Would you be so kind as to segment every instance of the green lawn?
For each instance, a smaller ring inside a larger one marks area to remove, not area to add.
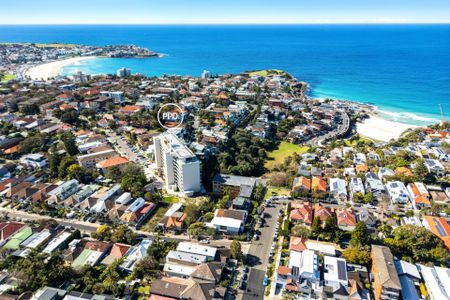
[[[16,75],[12,74],[5,74],[2,79],[1,81],[4,82],[6,82],[16,78]]]
[[[268,188],[265,196],[264,199],[268,199],[270,197],[275,195],[278,196],[290,196],[290,190],[286,188],[282,187],[277,187],[269,186]]]
[[[276,165],[284,163],[284,159],[296,153],[300,155],[306,153],[310,147],[306,146],[301,146],[287,142],[283,141],[279,145],[278,149],[268,153],[269,160],[265,162],[265,167],[270,170],[271,169],[275,167]]]
[[[163,202],[170,204],[176,203],[180,201],[179,200],[176,196],[171,195],[169,196],[164,196],[163,198]]]
[[[345,140],[345,144],[346,146],[355,147],[358,143],[360,141],[370,143],[374,141],[373,139],[367,138],[363,136],[360,136],[359,139],[356,139],[352,141],[348,140]]]
[[[262,70],[249,72],[247,73],[251,76],[266,76],[274,74],[281,75],[285,75],[286,73],[284,71],[280,70],[275,70],[270,69],[272,70]]]

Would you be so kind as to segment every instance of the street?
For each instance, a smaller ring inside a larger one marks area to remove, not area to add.
[[[261,233],[260,240],[252,243],[249,249],[247,256],[250,261],[248,264],[250,268],[247,290],[238,295],[238,299],[248,300],[253,299],[264,299],[264,294],[265,288],[263,284],[264,276],[269,263],[268,262],[270,251],[273,244],[273,238],[275,231],[275,226],[278,221],[278,213],[283,204],[278,203],[271,207],[266,208],[265,212],[271,216],[266,217],[266,223],[264,227],[260,229]]]
[[[306,144],[313,146],[320,146],[323,141],[343,135],[348,131],[350,124],[350,119],[346,111],[341,111],[342,120],[342,124],[339,124],[336,129],[325,134],[314,138],[306,142]]]

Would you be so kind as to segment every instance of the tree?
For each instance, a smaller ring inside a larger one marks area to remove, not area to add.
[[[259,183],[255,188],[253,194],[253,200],[257,201],[259,202],[263,200],[265,193],[265,186]]]
[[[159,268],[159,263],[156,258],[155,258],[151,256],[147,256],[137,262],[133,270],[132,277],[141,279],[146,277],[149,278],[155,278]]]
[[[371,192],[369,192],[365,194],[363,198],[363,202],[367,204],[369,204],[373,202],[373,193]]]
[[[29,136],[19,143],[18,148],[18,152],[24,154],[34,153],[40,151],[43,146],[45,143],[45,135],[40,133],[36,133],[34,134]]]
[[[294,236],[304,238],[309,238],[311,235],[311,230],[307,227],[303,225],[297,224],[299,225],[295,225],[291,230],[291,234]]]
[[[190,236],[194,237],[205,236],[211,236],[215,234],[215,229],[213,228],[207,228],[204,222],[197,222],[193,223],[189,226],[187,231],[189,235]]]
[[[364,197],[361,192],[358,192],[354,194],[353,197],[353,202],[358,203],[362,203],[364,198]]]
[[[61,155],[57,152],[56,147],[53,147],[49,152],[48,156],[48,160],[49,170],[50,177],[54,178],[58,177],[59,173],[58,172],[58,168],[60,164],[62,159]]]
[[[227,195],[224,195],[217,203],[217,208],[220,209],[224,209],[229,207],[230,199],[231,198]]]
[[[393,236],[384,239],[384,243],[390,248],[394,255],[395,255],[411,262],[420,262],[424,263],[433,262],[444,264],[450,257],[448,253],[446,253],[443,243],[439,238],[425,228],[412,225],[398,226],[393,232]]]
[[[93,172],[86,168],[78,165],[77,164],[73,164],[68,167],[67,172],[67,176],[72,179],[75,179],[82,183],[86,184],[91,182],[94,178]]]
[[[200,218],[201,214],[201,208],[198,204],[194,203],[188,203],[185,207],[184,212],[186,215],[185,222],[187,226],[188,226],[195,222]]]
[[[417,161],[413,170],[416,177],[417,181],[424,181],[428,174],[428,170],[427,167],[426,167],[423,159],[421,159]]]
[[[311,227],[311,234],[313,237],[317,237],[320,234],[321,230],[321,225],[320,218],[318,217],[314,217],[313,220]]]
[[[25,115],[32,115],[39,114],[40,112],[39,105],[35,103],[31,104],[29,104],[25,105],[20,108],[20,112]]]
[[[144,172],[141,166],[134,164],[128,164],[124,169],[122,173],[122,177],[120,183],[122,189],[126,191],[131,193],[133,197],[142,197],[145,192],[144,188],[147,183],[147,180]]]
[[[162,241],[161,239],[157,238],[155,239],[154,239],[152,243],[147,250],[147,255],[151,256],[160,261],[166,257],[169,252],[176,249],[177,245],[177,243],[172,241]]]
[[[241,259],[243,254],[242,251],[241,244],[239,241],[235,240],[233,240],[230,246],[230,253],[232,258],[238,260],[240,260]]]
[[[112,243],[121,243],[132,244],[136,238],[137,235],[126,225],[120,225],[114,228],[113,228],[110,239]]]
[[[58,168],[58,174],[60,178],[66,178],[68,175],[68,168],[73,165],[76,164],[74,160],[71,156],[65,156],[61,161]]]
[[[351,246],[344,250],[343,255],[345,259],[346,259],[348,263],[356,264],[366,266],[369,264],[371,257],[369,249],[366,247],[357,247]]]
[[[77,111],[74,109],[68,109],[70,110],[66,110],[61,113],[60,120],[65,123],[72,124],[70,125],[75,125],[79,123],[79,117]]]
[[[27,256],[16,261],[8,270],[11,275],[19,279],[20,284],[18,289],[15,291],[20,293],[27,290],[36,290],[44,286],[59,286],[65,281],[71,279],[73,275],[71,268],[64,265],[62,258],[57,252],[49,256],[47,254],[41,253],[33,249]]]
[[[66,151],[69,155],[73,156],[79,153],[79,150],[76,143],[74,135],[69,131],[65,131],[61,136],[61,140],[62,140]]]
[[[356,226],[354,230],[352,231],[351,236],[350,245],[357,247],[363,246],[367,244],[368,240],[367,228],[366,224],[362,221],[359,221]]]

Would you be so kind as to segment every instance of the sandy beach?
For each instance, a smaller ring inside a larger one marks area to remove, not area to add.
[[[376,115],[372,115],[371,117],[367,119],[360,123],[356,123],[357,132],[362,135],[373,139],[383,141],[387,141],[398,138],[405,131],[410,128],[415,128],[417,126],[400,123],[395,122],[384,119]]]
[[[29,76],[32,80],[42,80],[40,79],[46,80],[50,79],[60,74],[61,70],[64,66],[72,64],[80,61],[89,60],[98,58],[94,56],[85,56],[83,57],[75,57],[62,60],[55,61],[34,66],[30,68],[25,72],[25,76]]]

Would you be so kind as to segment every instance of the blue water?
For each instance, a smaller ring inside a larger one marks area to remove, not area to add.
[[[310,83],[312,96],[337,98],[371,103],[377,106],[386,117],[401,122],[415,124],[426,124],[439,119],[439,103],[450,116],[450,25],[330,25],[204,26],[159,26],[155,25],[129,26],[102,25],[28,26],[0,26],[0,42],[59,42],[100,45],[111,44],[136,44],[168,55],[162,58],[136,59],[100,59],[83,62],[64,68],[64,74],[72,74],[76,69],[93,74],[112,73],[122,66],[131,68],[133,72],[150,75],[171,74],[187,74],[198,77],[205,68],[213,73],[234,73],[248,70],[274,68],[286,70],[297,78]]]

